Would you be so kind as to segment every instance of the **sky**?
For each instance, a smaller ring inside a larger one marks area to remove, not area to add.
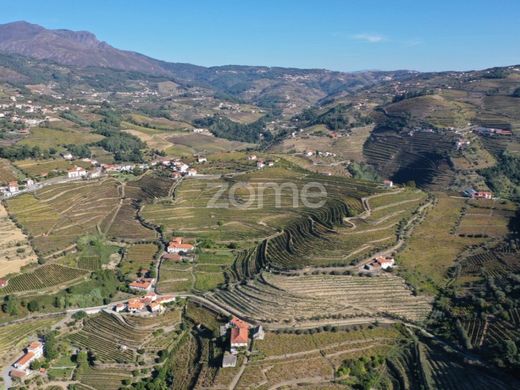
[[[23,20],[46,27],[88,31],[117,48],[135,51],[159,59],[172,62],[183,62],[207,66],[232,64],[277,66],[307,68],[323,68],[342,71],[411,69],[422,71],[465,70],[520,64],[520,0],[483,1],[479,0],[379,0],[183,0],[83,0],[0,0],[0,23]]]

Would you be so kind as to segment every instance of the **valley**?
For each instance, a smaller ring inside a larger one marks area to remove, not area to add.
[[[474,71],[444,72],[387,71],[337,72],[325,70],[232,65],[208,67],[160,61],[99,42],[92,33],[48,29],[23,22],[0,25],[0,357],[3,388],[56,390],[179,389],[418,389],[518,388],[520,297],[519,177],[520,167],[520,67],[516,65]],[[66,54],[79,49],[77,57]]]

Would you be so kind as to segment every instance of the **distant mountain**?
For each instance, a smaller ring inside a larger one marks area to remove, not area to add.
[[[63,65],[71,65],[83,67],[90,66],[106,67],[116,69],[158,74],[167,74],[158,61],[134,52],[116,49],[108,44],[98,40],[94,34],[84,31],[56,30],[50,30],[35,24],[21,21],[0,25],[0,53],[16,54],[39,59],[50,60]]]
[[[407,77],[412,73],[407,71],[385,72],[372,71],[347,73],[318,69],[305,69],[274,67],[230,65],[226,66],[206,67],[189,64],[160,61],[135,52],[120,50],[98,40],[94,34],[85,31],[53,30],[23,21],[0,25],[0,80],[24,84],[53,81],[66,89],[73,85],[83,82],[97,89],[111,91],[125,85],[125,80],[144,78],[165,78],[186,86],[197,86],[212,90],[221,97],[237,99],[264,107],[282,110],[286,115],[291,115],[306,107],[313,105],[331,95],[347,94],[388,79],[399,79]],[[56,65],[69,67],[70,73],[57,69]]]

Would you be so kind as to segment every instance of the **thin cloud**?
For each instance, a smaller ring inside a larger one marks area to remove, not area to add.
[[[363,33],[359,34],[352,35],[352,39],[371,43],[379,43],[383,42],[387,40],[387,38],[381,35],[377,34],[372,34]]]

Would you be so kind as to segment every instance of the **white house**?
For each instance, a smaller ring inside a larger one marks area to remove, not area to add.
[[[393,188],[394,184],[392,180],[389,180],[387,179],[383,181],[384,186],[387,188]]]
[[[19,187],[17,181],[12,181],[8,183],[8,191],[11,193],[15,193],[19,191]]]
[[[68,170],[68,178],[78,178],[86,176],[87,174],[86,170],[84,168],[75,166],[75,167],[72,168]]]
[[[129,288],[134,290],[141,291],[151,291],[152,288],[154,283],[155,283],[155,279],[151,278],[143,278],[132,282],[129,284]]]
[[[29,368],[30,364],[35,360],[40,359],[43,355],[43,343],[37,341],[33,342],[27,347],[24,355],[14,363],[14,367],[21,370],[25,370]]]

